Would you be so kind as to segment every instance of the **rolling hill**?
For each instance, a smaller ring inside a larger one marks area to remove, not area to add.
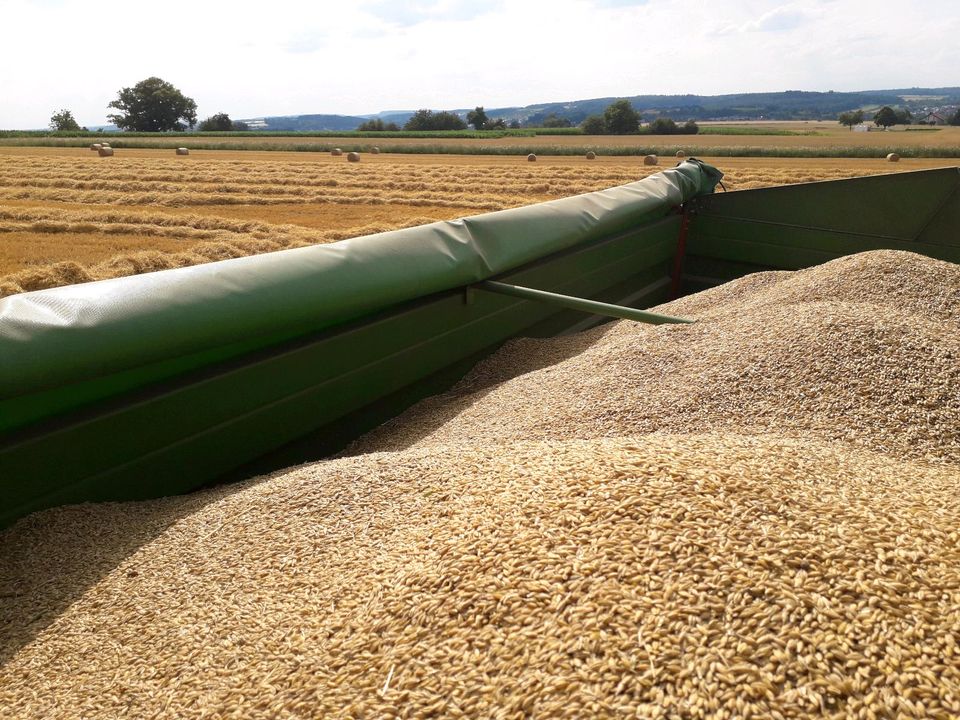
[[[669,116],[675,119],[716,120],[757,119],[780,120],[810,120],[834,118],[841,112],[860,108],[870,110],[884,105],[905,106],[915,114],[930,108],[960,105],[960,87],[912,88],[850,92],[825,92],[793,91],[715,95],[638,95],[625,98],[648,120],[661,116]],[[264,116],[244,120],[259,129],[282,131],[336,131],[353,130],[366,120],[376,118],[403,125],[415,111],[392,110],[361,116],[326,114],[311,114],[288,116]],[[502,118],[508,122],[516,120],[525,125],[536,125],[552,113],[577,125],[590,115],[601,113],[617,96],[591,99],[537,104],[513,107],[485,108],[490,118]],[[464,117],[472,107],[452,110]]]

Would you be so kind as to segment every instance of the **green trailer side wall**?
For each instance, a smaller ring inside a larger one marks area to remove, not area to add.
[[[553,307],[475,291],[467,303],[463,290],[435,295],[341,329],[294,341],[285,347],[201,371],[136,396],[126,396],[115,409],[99,408],[60,427],[28,434],[0,449],[6,497],[1,522],[37,509],[73,502],[146,498],[186,491],[232,470],[457,361],[460,357],[477,353],[557,314]],[[679,221],[674,215],[642,230],[597,243],[545,265],[503,276],[510,281],[577,295],[601,295],[611,283],[646,289],[646,300],[655,303],[665,297]]]
[[[124,280],[104,289],[85,286],[12,297],[0,312],[0,366],[4,388],[18,390],[5,398],[7,430],[0,433],[0,526],[36,509],[74,502],[149,498],[186,491],[209,482],[313,432],[312,448],[336,449],[322,437],[324,430],[386,398],[395,398],[378,411],[391,416],[419,397],[405,388],[438,389],[426,381],[522,332],[552,334],[592,318],[543,304],[464,289],[472,282],[492,278],[577,296],[650,305],[666,300],[680,219],[674,207],[709,187],[699,164],[685,165],[629,186],[552,203],[318,248],[311,254],[296,251],[254,258]],[[272,308],[274,316],[236,314],[259,298]],[[237,332],[246,316],[253,331],[246,336]],[[311,308],[311,322],[302,321],[304,304]],[[295,321],[277,313],[289,307]],[[411,244],[412,261],[403,252]]]
[[[635,183],[654,195],[608,191],[583,203],[525,208],[521,215],[497,213],[472,219],[463,236],[457,223],[426,226],[430,257],[438,253],[449,265],[395,263],[405,280],[396,296],[392,286],[370,306],[370,293],[351,294],[348,281],[312,288],[308,276],[319,269],[314,257],[302,255],[269,283],[257,276],[256,265],[219,263],[201,277],[226,299],[220,311],[205,306],[213,291],[207,286],[180,303],[165,273],[144,276],[150,289],[159,275],[164,294],[141,293],[130,316],[94,313],[92,304],[62,305],[56,292],[10,323],[12,304],[0,305],[0,379],[22,391],[0,395],[0,413],[19,412],[0,435],[0,527],[36,509],[74,502],[146,498],[186,491],[225,476],[239,477],[327,454],[425,395],[444,389],[481,356],[515,334],[546,336],[589,326],[597,317],[491,293],[465,290],[472,282],[487,279],[643,308],[667,301],[682,220],[672,209],[681,196],[691,216],[684,260],[684,292],[690,292],[760,270],[801,268],[869,249],[897,248],[960,263],[960,177],[957,168],[703,196],[717,177],[699,166],[693,174],[685,162],[684,174]],[[235,310],[249,307],[239,279],[250,282],[274,315],[248,317],[257,330],[244,337]],[[513,253],[504,241],[520,228],[538,244],[540,254]],[[311,307],[312,321],[288,323],[277,309],[294,300]],[[39,346],[62,363],[52,372],[28,372]],[[100,321],[120,330],[113,355],[96,344],[107,336],[89,329]],[[332,286],[348,296],[335,307],[320,301]],[[156,325],[138,328],[160,298]],[[200,332],[194,314],[210,326],[212,338]],[[175,352],[157,339],[170,330]],[[426,269],[426,277],[412,283],[409,273]],[[146,349],[133,347],[137,338],[147,337]],[[390,251],[378,261],[394,262]],[[431,284],[439,272],[445,282]],[[179,310],[168,314],[168,301]]]
[[[761,269],[797,269],[822,263],[844,255],[879,249],[905,250],[960,264],[960,168],[949,168],[740,191],[701,197],[689,204],[692,214],[684,268],[684,292],[696,291]]]

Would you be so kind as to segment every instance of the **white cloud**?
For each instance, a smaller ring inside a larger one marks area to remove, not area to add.
[[[810,19],[809,13],[788,5],[771,11],[765,14],[757,21],[746,26],[747,31],[772,32],[780,32],[794,29],[802,25]]]
[[[758,32],[784,32],[794,30],[817,19],[820,13],[813,9],[792,5],[783,5],[772,9],[755,18],[739,24],[724,23],[718,30],[718,35]]]
[[[468,21],[481,16],[499,11],[506,0],[492,0],[480,3],[470,0],[423,0],[416,2],[396,2],[396,0],[370,0],[360,3],[360,7],[370,15],[389,24],[403,26],[412,26],[427,21]]]
[[[609,8],[632,7],[648,4],[649,0],[593,0],[593,4],[597,7],[602,8]]]

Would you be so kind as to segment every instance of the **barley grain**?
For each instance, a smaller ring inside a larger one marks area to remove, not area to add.
[[[955,650],[960,621],[960,403],[957,378],[960,268],[903,252],[858,255],[797,273],[762,273],[660,308],[698,318],[695,325],[651,327],[622,322],[573,337],[510,343],[439,401],[424,403],[356,445],[353,455],[317,462],[236,485],[153,502],[75,506],[34,514],[0,534],[0,714],[20,718],[119,717],[780,717],[953,717],[958,712],[960,669]]]

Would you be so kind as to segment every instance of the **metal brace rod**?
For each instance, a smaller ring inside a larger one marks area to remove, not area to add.
[[[654,324],[681,323],[693,323],[693,320],[648,312],[628,307],[606,303],[493,281],[483,281],[473,286],[478,289],[529,300],[537,301],[579,311],[647,323]]]

